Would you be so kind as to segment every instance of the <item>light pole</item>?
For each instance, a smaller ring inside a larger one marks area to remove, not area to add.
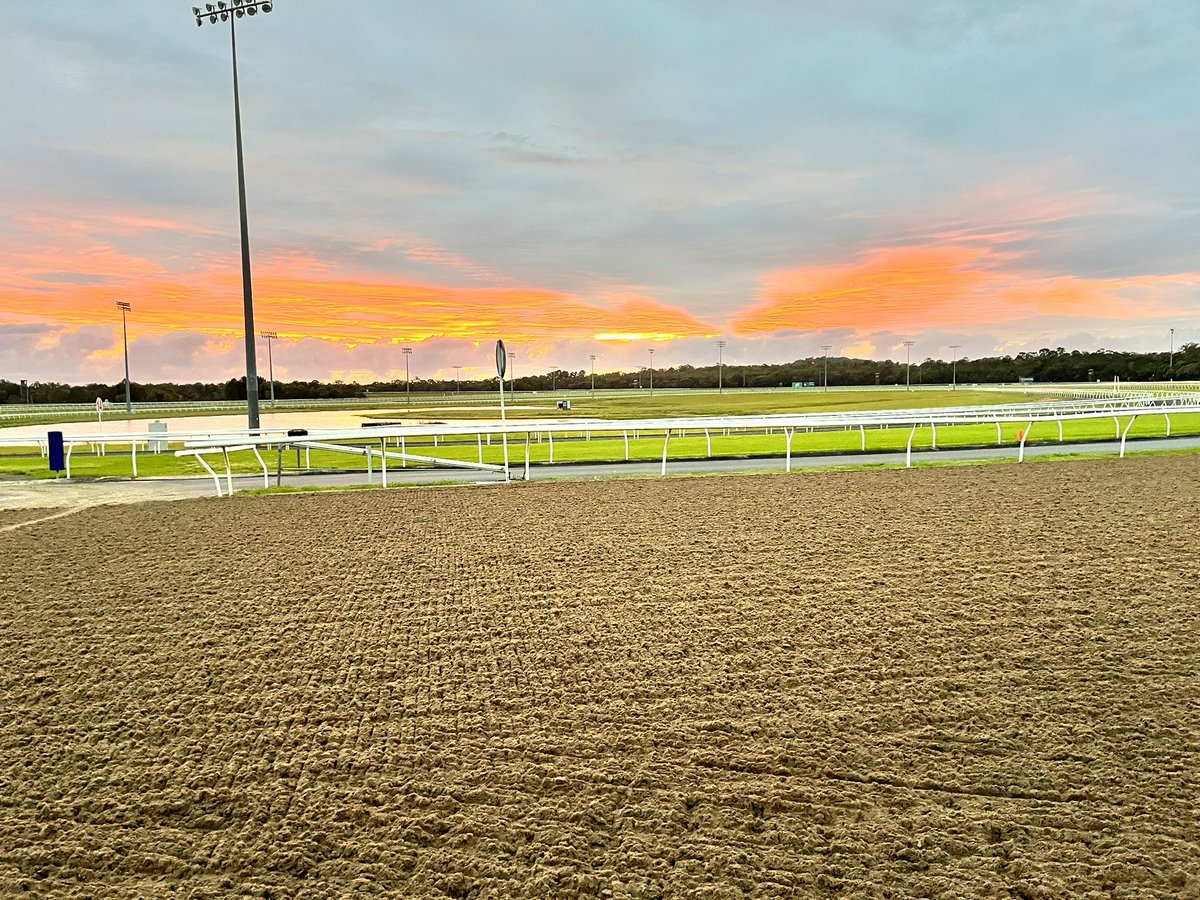
[[[961,345],[948,345],[952,352],[952,390],[956,390],[956,369],[957,355],[956,351],[960,349]]]
[[[828,388],[828,355],[832,345],[822,345],[822,349],[824,353],[824,391],[827,392]]]
[[[725,340],[718,340],[717,343],[719,353],[718,370],[718,382],[719,394],[723,394],[723,350],[727,343]]]
[[[1170,346],[1169,369],[1169,373],[1171,373],[1173,381],[1173,358],[1174,348],[1173,339],[1175,328],[1170,328]]]
[[[267,340],[268,347],[269,369],[269,396],[271,407],[274,409],[276,405],[274,380],[273,373],[273,361],[272,342],[278,338],[277,332],[273,331],[260,331],[260,335]]]
[[[911,391],[910,371],[911,369],[911,348],[915,342],[910,340],[902,342],[906,348],[906,390]]]
[[[649,351],[650,360],[649,373],[649,384],[650,396],[653,397],[653,380],[654,370],[653,361],[655,348],[650,348]]]
[[[237,68],[235,20],[246,15],[255,16],[258,12],[269,13],[273,7],[271,0],[221,0],[215,5],[207,3],[203,13],[198,5],[192,8],[198,28],[207,20],[211,24],[228,21],[230,26],[233,74],[235,124],[239,199],[246,362],[247,378],[248,429],[255,430],[260,427],[258,396],[258,383],[254,334],[253,306],[244,167]]]
[[[595,363],[596,357],[595,353],[590,355],[591,367],[591,394],[593,400],[595,397]]]
[[[125,371],[125,386],[126,408],[127,415],[132,415],[131,396],[131,389],[129,371],[127,333],[126,315],[131,309],[130,303],[122,301],[117,301],[117,307],[121,310],[122,318],[124,351]]]
[[[405,379],[406,393],[406,407],[411,407],[410,383],[409,366],[409,362],[412,351],[412,347],[403,347],[402,350],[405,360],[405,371],[406,375]]]
[[[456,392],[461,393],[461,383],[460,378],[461,370],[462,366],[454,366],[456,373]]]
[[[509,351],[508,354],[509,367],[510,385],[510,393],[515,399],[515,351]]]

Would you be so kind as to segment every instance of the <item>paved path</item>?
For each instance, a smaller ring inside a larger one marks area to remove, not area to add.
[[[97,505],[216,496],[211,477],[197,478],[106,479],[89,481],[73,480],[0,481],[0,509],[73,509]],[[624,476],[654,476],[660,474],[661,462],[536,465],[531,467],[532,480],[551,478],[591,479]],[[783,472],[785,464],[783,457],[751,459],[668,460],[668,474],[726,474],[746,472]],[[475,470],[416,468],[389,468],[390,486],[438,483],[498,483],[502,478]],[[870,465],[904,467],[904,452],[874,453],[793,457],[793,469],[829,468]],[[1016,458],[1016,448],[1003,447],[913,452],[914,464]],[[1118,444],[1114,441],[1091,443],[1026,447],[1027,458],[1085,454],[1116,455]],[[366,485],[365,473],[326,474],[284,475],[284,486],[341,486]],[[1200,437],[1129,441],[1126,453],[1200,449]],[[262,486],[262,475],[239,475],[234,477],[235,491]],[[513,474],[519,476],[523,470],[514,457]],[[381,481],[376,471],[373,484]]]

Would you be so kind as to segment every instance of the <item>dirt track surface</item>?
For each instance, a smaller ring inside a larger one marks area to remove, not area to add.
[[[998,466],[200,500],[91,509],[0,535],[0,896],[343,897],[356,892],[418,897],[1137,896],[1200,896],[1200,690],[1197,685],[1200,466],[1189,457]]]

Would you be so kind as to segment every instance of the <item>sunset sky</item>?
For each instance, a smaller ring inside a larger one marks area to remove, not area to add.
[[[713,365],[722,338],[725,362],[778,362],[821,354],[903,359],[906,339],[917,359],[1013,353],[1041,348],[1161,350],[1200,338],[1200,4],[1192,0],[921,0],[458,0],[442,4],[383,0],[278,0],[272,14],[238,21],[238,43],[257,330],[277,330],[276,378],[370,380],[403,377],[406,345],[415,377],[485,376],[498,336],[517,352],[517,374],[588,367],[594,353],[599,371],[647,365]],[[58,0],[4,5],[5,52],[0,57],[0,379],[115,382],[123,376],[119,300],[130,302],[130,371],[135,381],[214,381],[245,374],[229,25],[196,27],[189,1]]]

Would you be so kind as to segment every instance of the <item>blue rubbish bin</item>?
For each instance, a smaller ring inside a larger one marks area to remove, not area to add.
[[[60,431],[52,431],[48,433],[49,465],[50,470],[58,473],[66,470],[64,442],[64,434]]]

